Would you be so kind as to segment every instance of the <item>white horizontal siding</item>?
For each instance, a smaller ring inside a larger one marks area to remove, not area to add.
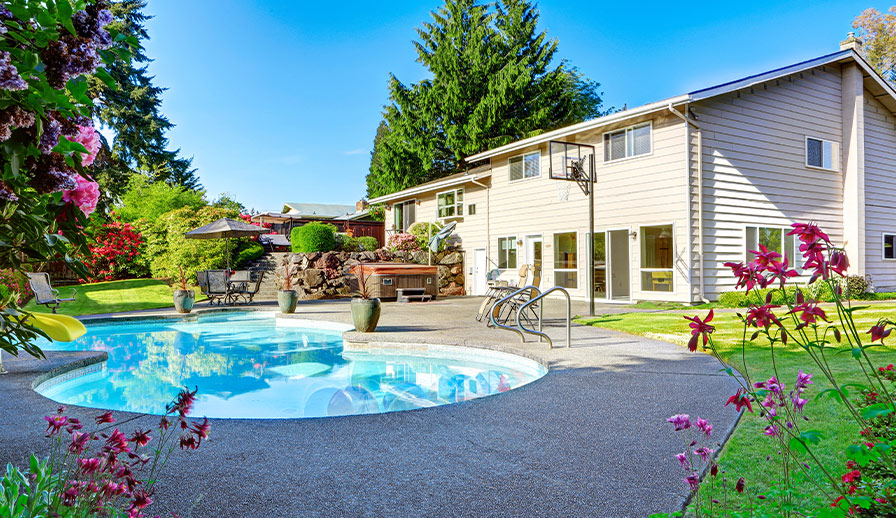
[[[891,112],[878,101],[866,89],[864,111],[865,119],[865,229],[866,273],[872,276],[874,286],[877,291],[896,291],[896,260],[883,260],[882,239],[883,233],[896,233],[896,121]]]

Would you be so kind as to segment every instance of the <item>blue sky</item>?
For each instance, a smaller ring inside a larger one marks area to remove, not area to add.
[[[227,191],[255,210],[278,210],[283,202],[353,203],[365,194],[364,181],[376,128],[388,96],[387,81],[390,72],[406,83],[425,77],[411,45],[416,29],[440,4],[439,0],[314,2],[282,0],[150,0],[147,12],[155,17],[148,25],[151,40],[146,43],[147,54],[155,60],[149,68],[157,84],[166,88],[163,111],[176,126],[169,134],[172,145],[192,157],[211,199]],[[558,55],[601,83],[606,106],[635,106],[832,52],[850,29],[853,18],[871,4],[847,1],[751,2],[626,2],[542,0],[539,4],[541,28],[560,41]]]

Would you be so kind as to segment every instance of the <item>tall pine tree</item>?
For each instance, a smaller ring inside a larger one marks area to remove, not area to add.
[[[130,60],[117,60],[108,70],[119,86],[114,90],[96,78],[91,80],[90,91],[96,102],[96,116],[116,133],[112,143],[103,140],[103,147],[94,170],[96,178],[108,198],[117,199],[124,191],[131,174],[144,174],[154,181],[163,181],[193,189],[200,188],[191,163],[193,159],[181,157],[180,150],[168,149],[169,141],[164,134],[174,126],[161,112],[162,93],[166,90],[153,84],[153,77],[148,75],[147,64],[152,60],[139,48]],[[110,25],[126,36],[132,36],[142,42],[150,38],[144,26],[149,18],[143,11],[146,5],[145,0],[119,0],[108,4],[115,21]]]
[[[563,61],[555,64],[557,42],[537,29],[538,13],[528,0],[502,0],[484,5],[475,0],[446,0],[445,5],[432,14],[433,21],[423,24],[418,31],[419,41],[414,42],[419,61],[431,74],[431,78],[412,85],[405,85],[392,75],[390,79],[390,104],[385,107],[383,121],[377,131],[367,182],[369,196],[374,197],[448,175],[461,170],[463,157],[563,126],[602,115],[597,84]]]

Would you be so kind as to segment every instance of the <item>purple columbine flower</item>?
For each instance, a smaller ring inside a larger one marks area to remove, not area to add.
[[[688,453],[685,452],[678,454],[675,456],[678,460],[679,461],[682,468],[687,469],[691,466],[687,458],[687,454]]]
[[[780,430],[778,429],[777,425],[773,424],[765,428],[764,435],[771,437],[776,437],[780,434]]]
[[[792,400],[794,408],[796,411],[801,413],[803,410],[803,408],[808,401],[807,399],[803,399],[801,398],[797,395],[798,396],[794,396]]]
[[[689,415],[685,414],[677,414],[666,420],[674,425],[674,431],[679,431],[690,428],[691,424],[689,419]]]
[[[691,491],[697,491],[699,488],[699,481],[698,477],[694,474],[692,474],[687,477],[684,480],[689,484]]]
[[[714,450],[706,447],[702,447],[695,450],[694,451],[695,454],[699,455],[704,462],[711,456]]]
[[[713,426],[706,420],[702,418],[698,417],[696,421],[696,427],[700,430],[707,436],[711,436]]]
[[[795,386],[797,390],[803,389],[809,385],[814,383],[811,380],[813,374],[807,374],[802,372],[802,370],[799,370]]]

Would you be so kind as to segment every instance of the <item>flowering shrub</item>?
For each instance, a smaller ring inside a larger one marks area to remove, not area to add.
[[[251,219],[252,216],[250,214],[240,213],[238,217],[248,224],[256,226],[267,229],[272,229],[273,225],[270,223],[263,223],[253,222]],[[258,236],[251,236],[247,239],[254,241],[258,241]],[[275,232],[272,231],[268,234]]]
[[[206,418],[200,423],[188,418],[195,400],[195,391],[183,390],[170,405],[154,431],[137,429],[128,435],[116,428],[109,431],[115,420],[109,411],[94,418],[94,429],[88,433],[78,419],[65,415],[65,407],[61,407],[55,415],[45,417],[47,435],[53,442],[49,457],[42,460],[32,453],[28,470],[19,470],[10,466],[0,481],[0,511],[4,512],[3,516],[30,517],[50,516],[69,517],[94,516],[116,516],[143,517],[143,510],[151,504],[159,474],[175,449],[196,449],[209,437],[210,426]],[[149,446],[156,436],[156,446]]]
[[[95,208],[98,190],[85,168],[93,162],[98,137],[93,129],[92,115],[93,101],[87,94],[87,75],[92,75],[112,86],[115,81],[100,65],[128,59],[135,38],[125,38],[108,26],[113,18],[104,0],[42,2],[27,0],[5,0],[0,6],[0,172],[0,243],[0,269],[24,270],[23,261],[46,262],[62,259],[81,276],[86,276],[86,270],[80,262],[71,258],[71,251],[85,252],[86,242],[83,230],[88,222],[87,217]],[[41,352],[32,344],[39,331],[27,323],[13,299],[12,304],[0,310],[0,326],[5,330],[0,336],[0,348],[14,353],[21,349],[37,356]]]
[[[741,386],[725,404],[756,415],[764,422],[763,434],[774,442],[780,457],[780,472],[774,495],[762,495],[773,514],[755,514],[751,502],[748,516],[816,516],[820,517],[869,516],[896,516],[896,465],[892,454],[893,420],[896,416],[896,392],[892,387],[893,366],[875,367],[868,353],[870,349],[880,346],[893,330],[894,321],[883,319],[864,332],[856,327],[854,316],[861,308],[851,306],[844,287],[849,261],[843,249],[833,245],[827,235],[814,224],[797,223],[789,234],[799,238],[805,270],[811,272],[811,282],[827,283],[834,298],[833,315],[798,290],[792,298],[783,296],[789,279],[798,276],[782,256],[761,246],[754,261],[747,263],[726,263],[747,293],[769,288],[782,294],[782,303],[773,303],[773,294],[755,298],[745,315],[739,315],[745,328],[741,348],[746,359],[746,344],[761,336],[769,343],[774,375],[766,380],[752,380],[747,364],[739,374],[726,365],[726,370]],[[842,474],[833,473],[812,450],[825,438],[821,432],[810,428],[802,410],[809,401],[802,396],[814,376],[800,370],[790,390],[783,382],[775,361],[776,349],[786,346],[800,348],[831,387],[820,392],[843,405],[861,431],[861,442],[846,449],[848,471]],[[712,310],[704,317],[684,317],[690,322],[691,336],[688,347],[692,352],[702,348],[725,364],[711,336],[715,329]],[[838,383],[836,371],[828,362],[835,353],[850,353],[864,382],[860,385]],[[805,502],[799,497],[802,485],[809,485],[830,499],[830,504],[818,509],[804,509]],[[687,482],[695,495],[707,481],[694,480],[690,470]],[[700,508],[700,499],[695,497],[695,515],[713,516],[714,508]],[[862,398],[857,402],[850,398],[849,389],[861,388]],[[685,429],[681,415],[669,419],[678,429]],[[747,514],[734,514],[718,506],[719,516],[741,516]]]
[[[91,273],[91,280],[97,281],[108,281],[133,276],[137,273],[135,258],[144,242],[140,233],[131,224],[115,221],[108,223],[102,224],[100,228],[92,232],[92,243],[88,244],[89,254],[82,260]]]
[[[424,250],[428,248],[431,237],[439,232],[443,228],[442,224],[430,222],[421,222],[412,223],[407,232],[414,235],[417,241],[418,248]],[[440,242],[438,251],[443,251],[446,246],[446,242],[444,240]]]
[[[0,286],[4,286],[9,290],[10,294],[14,294],[16,303],[23,306],[33,295],[26,275],[20,271],[9,269],[2,269],[0,272]]]
[[[404,251],[419,251],[421,248],[416,237],[414,235],[407,233],[398,233],[389,236],[387,247],[391,252]]]

